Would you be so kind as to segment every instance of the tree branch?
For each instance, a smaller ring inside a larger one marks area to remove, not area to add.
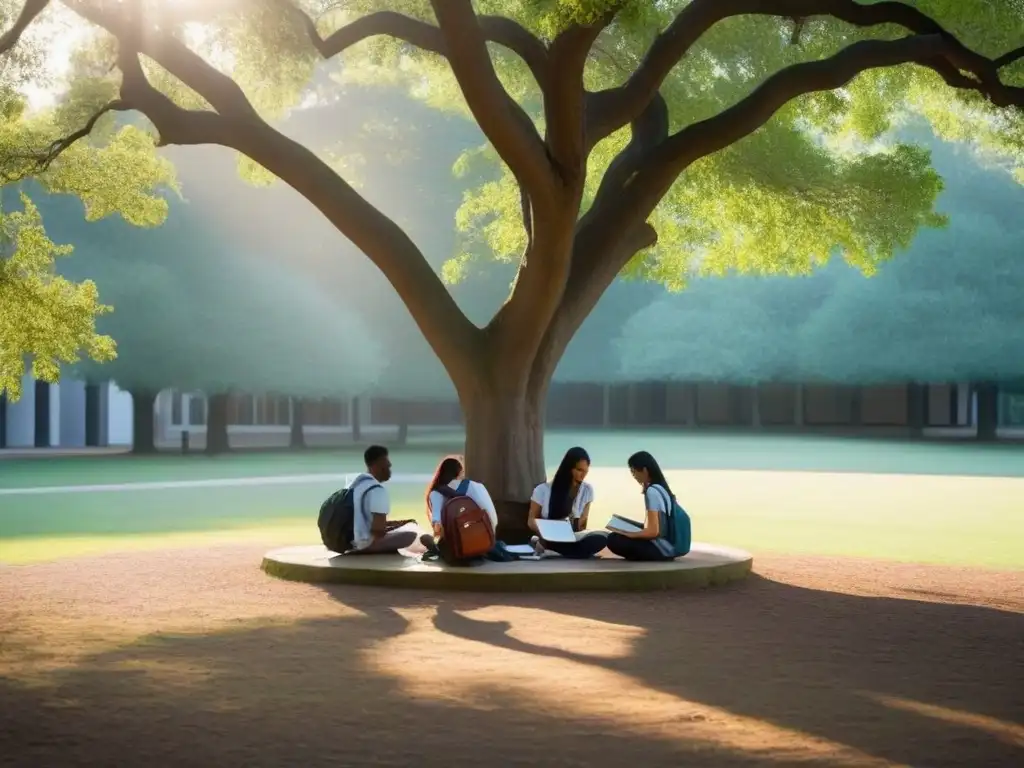
[[[550,47],[550,59],[546,80],[540,83],[544,98],[545,121],[547,128],[546,143],[557,170],[563,181],[571,185],[582,182],[586,167],[585,112],[585,89],[583,81],[584,68],[591,50],[599,35],[612,21],[617,13],[613,10],[591,25],[572,25],[556,37]]]
[[[769,15],[793,18],[829,16],[861,28],[889,24],[898,25],[918,35],[939,35],[948,42],[941,54],[949,63],[930,65],[937,71],[946,68],[947,83],[951,76],[950,69],[961,69],[972,73],[982,86],[977,89],[998,105],[1006,106],[1004,88],[998,78],[998,67],[1024,56],[1024,52],[1006,55],[1011,58],[999,66],[963,45],[937,22],[913,6],[892,0],[864,3],[853,0],[693,0],[655,40],[640,65],[623,85],[593,94],[588,127],[588,142],[591,146],[630,122],[645,106],[675,66],[710,28],[722,20],[739,15]]]
[[[117,63],[122,75],[122,82],[120,90],[121,100],[131,108],[143,113],[153,124],[159,135],[159,146],[171,144],[179,145],[222,144],[231,131],[222,116],[206,110],[190,110],[179,106],[151,85],[142,68],[138,53],[127,42],[121,41],[118,48]]]
[[[639,117],[633,121],[631,140],[609,165],[591,207],[576,226],[570,269],[565,290],[557,310],[543,338],[531,372],[531,387],[538,386],[549,378],[574,334],[627,263],[638,251],[657,244],[657,232],[646,222],[634,224],[625,229],[617,225],[609,215],[643,158],[667,137],[669,126],[668,104],[659,93]]]
[[[554,192],[554,175],[543,144],[532,123],[522,120],[522,110],[509,95],[499,80],[486,45],[486,39],[470,0],[430,0],[446,44],[447,58],[469,108],[482,131],[511,170],[536,206],[544,204]]]
[[[993,63],[997,70],[1008,66],[1023,58],[1024,58],[1024,46],[1021,46],[995,59]]]
[[[625,186],[618,205],[603,218],[603,222],[628,228],[646,219],[680,174],[695,161],[730,146],[767,123],[780,108],[801,95],[840,88],[859,74],[868,70],[913,63],[936,70],[952,87],[977,89],[980,83],[964,75],[945,58],[950,48],[949,39],[939,34],[911,36],[892,41],[871,40],[854,43],[833,56],[821,60],[793,65],[778,71],[742,100],[712,117],[683,128],[647,154]],[[1013,104],[1024,105],[1024,88],[1001,86],[1003,96]]]
[[[60,155],[78,141],[89,136],[97,123],[103,116],[113,111],[126,111],[132,108],[122,99],[117,99],[109,102],[91,116],[84,126],[70,134],[51,143],[44,153],[37,158],[39,171],[46,171]]]
[[[59,156],[77,142],[89,135],[100,118],[107,113],[114,111],[125,111],[131,108],[122,100],[113,100],[104,106],[91,116],[84,126],[68,135],[55,140],[43,150],[39,152],[27,152],[23,154],[13,153],[7,154],[4,158],[16,161],[24,161],[25,165],[18,168],[13,173],[4,170],[0,179],[4,184],[17,182],[46,171]]]
[[[0,37],[0,55],[4,54],[18,43],[22,34],[32,23],[49,5],[49,0],[26,0],[19,15],[10,29]]]
[[[588,232],[580,229],[573,251],[572,267],[566,291],[556,313],[546,331],[530,372],[529,391],[540,391],[550,380],[569,343],[584,321],[591,313],[602,296],[632,257],[642,249],[652,247],[657,243],[657,234],[653,227],[645,222],[609,241],[599,239],[604,232],[603,228],[594,227]]]
[[[138,0],[115,5],[114,11],[107,6],[89,2],[75,2],[69,6],[83,18],[107,30],[118,39],[119,44],[156,61],[173,76],[187,85],[209,103],[220,115],[233,122],[261,120],[241,88],[235,81],[215,68],[167,31],[147,25],[144,6]]]
[[[321,36],[313,19],[289,0],[275,0],[299,19],[316,50],[325,59],[330,59],[356,44],[376,36],[386,36],[401,40],[424,50],[447,56],[445,39],[437,26],[417,20],[398,12],[383,11],[367,14],[342,27],[325,38]],[[543,43],[515,21],[503,16],[480,16],[479,23],[485,39],[509,49],[522,58],[538,81],[542,80],[548,65],[548,53]]]

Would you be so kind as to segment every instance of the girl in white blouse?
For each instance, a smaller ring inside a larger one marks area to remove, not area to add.
[[[593,487],[584,480],[590,468],[590,457],[582,447],[573,447],[565,454],[551,482],[538,485],[532,495],[528,521],[529,527],[539,534],[536,519],[570,520],[575,531],[586,530],[590,507],[594,499]],[[535,535],[532,542],[539,555],[549,549],[567,558],[580,559],[592,557],[605,548],[608,535],[596,532],[576,542],[548,542]]]

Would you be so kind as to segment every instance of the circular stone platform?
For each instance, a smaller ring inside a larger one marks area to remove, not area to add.
[[[745,578],[752,569],[752,555],[739,549],[696,543],[687,556],[668,563],[648,563],[628,562],[613,557],[571,561],[554,555],[537,561],[522,561],[457,568],[434,562],[425,563],[415,556],[388,555],[338,556],[320,545],[282,548],[267,552],[261,566],[267,574],[285,579],[313,583],[338,583],[426,589],[518,592],[528,591],[629,590],[656,590],[720,585]]]

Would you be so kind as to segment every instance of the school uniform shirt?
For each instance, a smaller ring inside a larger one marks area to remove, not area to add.
[[[582,482],[573,501],[570,517],[581,518],[588,504],[594,501],[594,492],[592,486],[586,482]],[[540,505],[540,516],[545,519],[549,518],[550,483],[542,483],[534,489],[531,501]]]
[[[387,516],[390,512],[390,503],[387,489],[368,473],[362,473],[355,478],[349,487],[353,489],[354,524],[353,529],[353,545],[355,549],[361,549],[369,545],[373,539],[371,532],[372,516],[376,514]]]
[[[675,556],[675,551],[673,545],[665,536],[669,522],[669,515],[671,511],[671,498],[667,490],[659,484],[648,485],[644,492],[645,508],[645,520],[647,511],[654,511],[659,513],[659,536],[652,541],[662,554],[669,556]]]
[[[473,481],[469,481],[465,495],[473,501],[488,514],[495,532],[498,526],[498,519],[494,503],[489,493],[483,484]],[[440,524],[442,510],[448,499],[438,491],[434,490],[429,495],[429,500],[432,522]],[[457,490],[462,481],[454,480],[447,485],[453,490]]]

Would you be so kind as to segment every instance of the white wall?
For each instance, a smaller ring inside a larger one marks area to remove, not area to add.
[[[35,404],[35,386],[34,379],[26,374],[22,381],[22,396],[17,403],[8,401],[7,408],[7,426],[6,445],[10,448],[28,448],[34,446]]]
[[[63,379],[59,385],[59,397],[57,391],[50,395],[59,401],[59,430],[58,441],[53,444],[63,447],[79,448],[85,446],[86,431],[85,426],[86,399],[84,382],[72,379]]]
[[[111,381],[108,392],[108,437],[109,445],[114,446],[131,445],[133,437],[132,399],[129,393],[119,388]]]

